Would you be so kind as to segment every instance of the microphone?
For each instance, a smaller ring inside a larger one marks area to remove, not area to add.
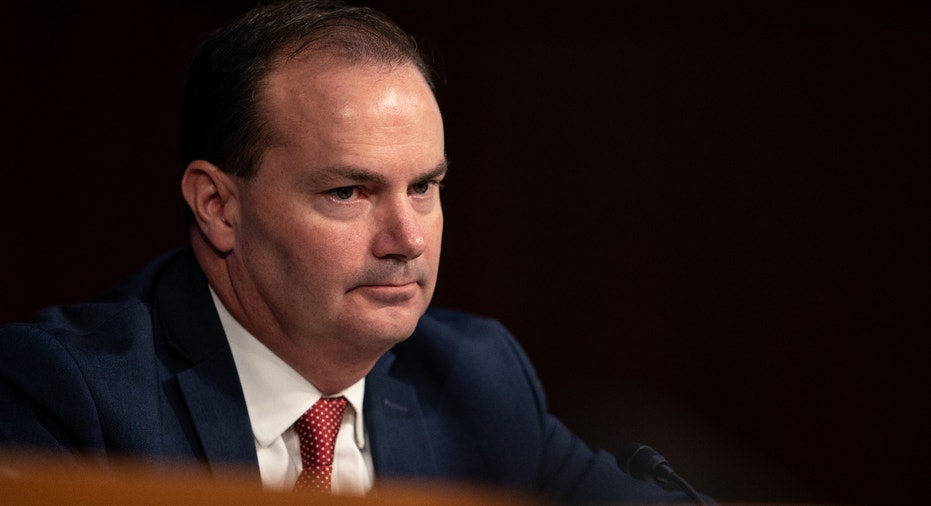
[[[657,485],[668,491],[678,490],[685,493],[698,504],[704,506],[708,505],[699,495],[695,489],[682,478],[676,474],[663,456],[650,447],[636,442],[630,442],[623,445],[616,456],[617,463],[622,470],[634,478]]]

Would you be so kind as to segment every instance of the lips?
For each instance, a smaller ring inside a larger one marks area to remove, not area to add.
[[[360,285],[351,290],[359,293],[374,301],[386,304],[396,304],[406,302],[415,297],[419,291],[419,283],[412,281],[413,282],[399,283],[371,284]]]
[[[356,286],[358,287],[400,287],[412,284],[419,284],[419,280],[411,280],[407,281],[395,281],[373,282],[361,283]]]

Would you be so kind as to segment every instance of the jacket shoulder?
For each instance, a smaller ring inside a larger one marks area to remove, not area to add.
[[[157,285],[165,268],[183,254],[182,250],[173,250],[148,263],[136,272],[124,278],[108,290],[80,303],[55,305],[39,310],[28,322],[8,324],[0,327],[0,334],[5,340],[25,335],[46,335],[66,343],[76,344],[93,336],[108,334],[131,335],[136,330],[151,328],[151,307]]]
[[[444,345],[449,345],[451,340],[472,345],[491,344],[497,342],[513,340],[513,336],[498,320],[458,310],[430,307],[421,318],[412,337],[425,340],[442,340]]]
[[[451,389],[461,388],[463,392],[473,392],[477,390],[495,390],[505,393],[504,398],[527,394],[526,399],[535,411],[545,412],[545,397],[533,366],[526,353],[514,336],[496,319],[444,308],[431,308],[424,314],[412,336],[393,349],[396,371],[405,371],[414,376],[424,376]]]
[[[0,328],[0,403],[11,408],[10,412],[0,418],[0,440],[25,445],[101,450],[121,441],[130,441],[123,448],[150,450],[156,439],[132,434],[139,424],[124,423],[138,414],[140,419],[153,420],[158,412],[157,397],[147,394],[157,391],[156,349],[158,345],[153,339],[157,322],[153,312],[154,295],[165,267],[176,260],[176,252],[161,257],[126,278],[110,290],[82,303],[49,307],[37,313],[29,322],[9,324]]]

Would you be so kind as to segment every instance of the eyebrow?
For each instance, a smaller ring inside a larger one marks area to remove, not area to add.
[[[345,181],[379,184],[386,184],[387,180],[383,174],[364,168],[352,166],[331,166],[306,177],[306,182],[316,186],[327,186],[341,184]],[[437,165],[414,178],[415,182],[425,182],[444,175],[448,170],[449,164],[448,159],[444,156],[443,160]]]

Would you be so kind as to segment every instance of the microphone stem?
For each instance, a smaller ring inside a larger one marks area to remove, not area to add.
[[[700,506],[708,506],[708,505],[691,485],[674,472],[671,472],[666,475],[668,481],[675,483],[679,489],[684,492]]]

